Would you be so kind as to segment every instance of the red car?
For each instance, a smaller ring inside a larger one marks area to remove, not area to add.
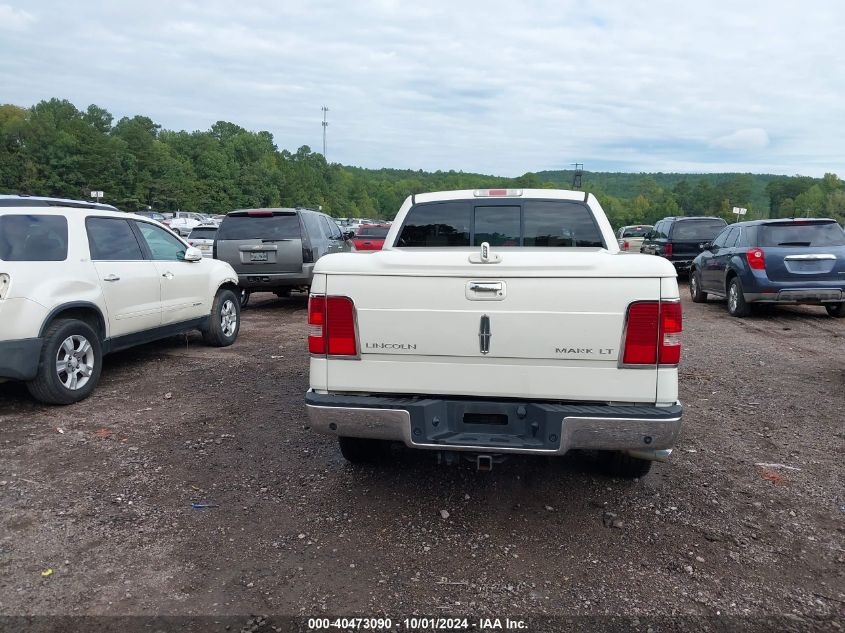
[[[370,251],[381,250],[384,244],[385,238],[389,230],[390,226],[385,224],[373,224],[369,225],[361,225],[352,239],[355,249],[359,251]]]

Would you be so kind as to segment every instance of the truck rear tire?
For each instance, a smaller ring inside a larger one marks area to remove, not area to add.
[[[606,453],[606,458],[605,465],[609,474],[615,477],[627,479],[633,479],[645,476],[650,470],[652,465],[652,461],[633,457],[625,453],[614,451]]]
[[[383,459],[386,455],[389,444],[385,441],[372,439],[338,436],[338,442],[341,453],[346,460],[354,464],[361,464],[374,463]]]

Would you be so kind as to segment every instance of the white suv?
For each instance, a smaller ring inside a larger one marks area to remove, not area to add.
[[[47,198],[0,196],[0,379],[24,380],[33,396],[43,402],[68,405],[90,395],[100,376],[103,354],[187,331],[199,330],[208,344],[221,347],[235,342],[240,325],[240,307],[236,295],[238,277],[228,263],[202,257],[201,253],[158,223],[141,216],[124,213],[109,205]]]

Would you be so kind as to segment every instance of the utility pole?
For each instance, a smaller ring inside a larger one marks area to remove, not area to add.
[[[323,155],[326,159],[327,152],[326,135],[328,123],[327,120],[327,113],[330,109],[326,106],[322,106],[323,118],[322,122],[323,138]]]

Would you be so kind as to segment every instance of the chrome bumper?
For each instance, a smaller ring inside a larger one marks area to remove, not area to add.
[[[573,449],[618,450],[639,458],[666,462],[679,435],[681,424],[681,417],[651,419],[575,416],[565,416],[560,421],[559,447],[555,449],[523,448],[444,443],[414,442],[410,412],[402,409],[345,407],[339,406],[320,406],[308,404],[307,409],[312,429],[319,432],[343,436],[395,441],[414,449],[550,455],[561,455]]]

